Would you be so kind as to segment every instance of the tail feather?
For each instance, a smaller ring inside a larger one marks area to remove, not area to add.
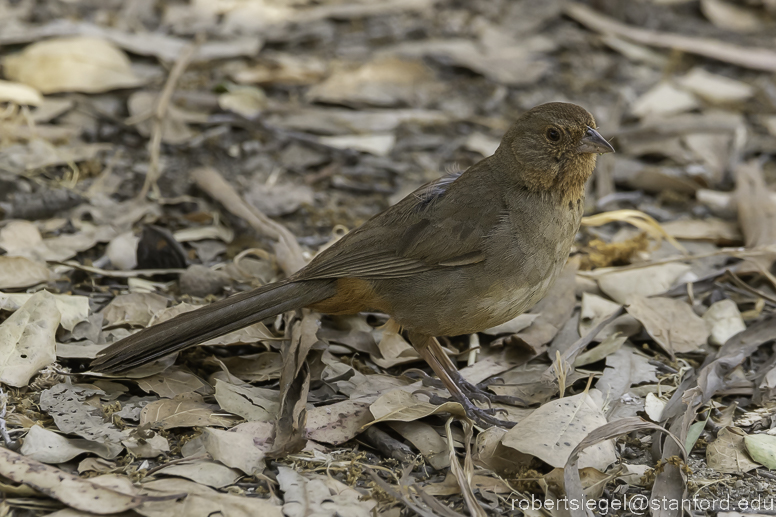
[[[248,292],[238,294],[199,309],[181,314],[169,320],[142,330],[117,342],[106,349],[91,363],[92,371],[111,373],[121,372],[141,365],[163,356],[201,343],[285,312],[313,304],[336,294],[335,280],[308,280],[304,281],[284,281],[270,284]]]

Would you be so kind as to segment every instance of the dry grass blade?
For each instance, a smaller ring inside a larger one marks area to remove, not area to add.
[[[159,164],[163,123],[174,91],[179,79],[197,52],[203,41],[202,37],[197,36],[197,40],[183,50],[176,61],[168,77],[164,87],[157,101],[154,113],[154,119],[151,139],[149,143],[150,157],[150,162],[143,186],[138,196],[142,200],[148,193],[149,189],[153,189],[156,197],[160,198],[161,194],[158,190],[157,181],[160,173]]]
[[[680,244],[670,235],[666,231],[654,218],[638,210],[616,210],[587,217],[583,217],[581,223],[584,226],[599,226],[613,222],[624,222],[632,225],[642,230],[652,237],[658,240],[665,239],[681,252],[686,253],[685,248]]]
[[[686,461],[687,454],[681,441],[669,431],[662,427],[637,417],[616,420],[594,430],[576,446],[569,457],[564,469],[564,479],[568,501],[576,501],[579,505],[569,505],[571,517],[587,517],[588,515],[585,510],[585,500],[578,467],[579,453],[586,448],[629,432],[650,429],[668,434],[681,450]]]
[[[471,457],[471,442],[473,430],[471,424],[464,422],[466,452],[465,461],[465,466],[462,468],[456,455],[455,448],[455,443],[451,427],[453,417],[449,417],[445,425],[450,461],[451,471],[457,481],[462,493],[467,506],[471,515],[475,517],[486,517],[487,515],[484,510],[478,503],[474,495],[471,484],[473,473],[473,465]]]

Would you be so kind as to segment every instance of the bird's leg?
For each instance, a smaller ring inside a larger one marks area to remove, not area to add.
[[[492,403],[501,403],[518,406],[527,406],[528,404],[516,397],[495,394],[482,389],[478,386],[464,379],[460,372],[442,347],[437,339],[432,338],[432,342],[429,346],[437,356],[443,357],[446,363],[446,368],[455,384],[471,399],[475,400],[484,401],[489,404]]]
[[[416,334],[411,332],[408,337],[413,346],[436,374],[450,393],[453,399],[462,405],[467,416],[479,424],[487,427],[495,425],[510,428],[516,424],[493,417],[493,410],[484,410],[476,406],[456,382],[454,378],[462,379],[457,369],[434,337],[421,334]]]

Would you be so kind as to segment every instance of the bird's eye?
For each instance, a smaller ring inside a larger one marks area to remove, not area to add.
[[[546,135],[549,140],[553,142],[557,142],[560,140],[561,136],[560,132],[555,128],[550,128],[549,130],[548,128]]]

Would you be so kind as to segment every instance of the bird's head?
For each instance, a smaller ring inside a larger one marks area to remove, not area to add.
[[[594,170],[597,154],[614,152],[614,148],[597,132],[594,117],[582,107],[569,103],[554,102],[537,106],[521,115],[504,136],[495,156],[512,171],[517,182],[528,189],[538,191],[559,191],[565,198],[583,195],[585,183]]]

